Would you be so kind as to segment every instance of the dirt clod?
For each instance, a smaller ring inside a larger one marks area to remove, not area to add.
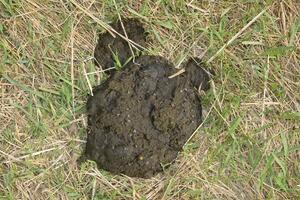
[[[201,122],[202,111],[201,102],[198,95],[197,88],[201,85],[201,89],[208,89],[208,75],[192,58],[185,64],[186,72],[170,79],[168,77],[177,72],[174,66],[165,59],[159,56],[141,56],[133,62],[130,62],[123,68],[111,74],[105,82],[95,87],[93,92],[94,96],[90,96],[87,103],[88,123],[88,135],[85,154],[86,158],[96,161],[98,167],[116,174],[125,174],[129,176],[149,178],[162,170],[162,165],[167,165],[173,161],[187,140]],[[108,63],[104,65],[111,65],[112,61],[108,59],[111,56],[110,51],[103,50],[105,44],[98,44],[97,47],[101,48],[102,56],[96,56],[97,62]],[[131,35],[132,39],[143,38],[144,30],[140,28],[141,32],[136,31]],[[126,49],[122,44],[120,47],[114,46],[119,53]],[[99,42],[105,41],[109,35],[103,34]],[[130,20],[126,22],[126,27],[131,27]],[[123,56],[128,56],[127,49]],[[132,23],[136,24],[135,19]],[[123,42],[119,40],[118,44]],[[117,31],[122,31],[116,28]]]

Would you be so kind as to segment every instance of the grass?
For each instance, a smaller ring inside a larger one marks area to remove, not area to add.
[[[198,1],[170,0],[116,1],[112,0],[98,1],[91,0],[81,1],[0,0],[0,176],[0,199],[300,199],[300,81],[300,4],[298,0],[268,1],[253,0],[229,1]],[[102,75],[94,65],[92,57],[98,33],[103,32],[109,23],[117,19],[119,15],[138,18],[146,24],[146,29],[149,33],[150,44],[147,50],[150,54],[162,55],[177,65],[190,56],[202,57],[215,72],[212,83],[212,88],[203,99],[205,114],[204,122],[173,165],[162,174],[147,180],[112,175],[104,171],[99,171],[93,162],[88,162],[78,167],[76,162],[83,149],[86,135],[85,102],[91,86],[97,85],[102,80]]]

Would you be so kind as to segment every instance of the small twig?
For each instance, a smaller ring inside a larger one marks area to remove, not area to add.
[[[89,78],[88,79],[88,74],[86,72],[85,66],[85,62],[83,62],[82,65],[83,72],[87,82],[89,88],[92,96],[93,96],[93,92],[91,84]]]
[[[204,9],[202,9],[192,4],[192,2],[188,3],[186,3],[187,6],[192,8],[201,12],[205,15],[208,15],[209,13],[210,12]]]
[[[0,149],[0,153],[15,161],[18,162],[22,161],[18,158],[15,158],[15,157],[1,150]],[[6,161],[3,163],[7,163],[10,161]]]
[[[95,72],[89,72],[84,75],[90,75],[94,74],[101,73],[114,69],[115,69],[115,67],[111,67],[103,70],[93,71]]]
[[[96,189],[96,184],[97,182],[95,178],[93,181],[92,194],[92,195],[91,199],[94,200],[95,199]]]
[[[167,78],[171,79],[175,77],[178,76],[183,73],[185,72],[185,68],[180,69],[179,71],[172,75]]]
[[[11,163],[14,161],[17,162],[18,162],[24,159],[29,157],[33,157],[44,153],[52,151],[57,149],[61,149],[65,147],[63,145],[62,147],[56,148],[56,147],[48,149],[43,150],[30,154],[25,155],[17,158],[13,157],[13,160],[12,162],[11,160],[3,162],[4,163],[6,164]],[[6,155],[9,156],[11,159],[12,157],[11,155]],[[1,150],[0,152],[3,153]]]
[[[266,106],[280,105],[282,104],[279,102],[263,102],[265,103],[259,102],[250,102],[248,103],[241,103],[242,106],[261,106],[263,104],[268,105]]]

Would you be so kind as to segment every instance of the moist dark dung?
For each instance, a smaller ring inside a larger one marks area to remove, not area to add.
[[[201,89],[208,89],[208,75],[192,58],[185,64],[186,72],[173,78],[168,77],[177,72],[174,66],[165,59],[159,56],[141,56],[133,62],[130,62],[123,68],[111,74],[107,80],[100,85],[95,87],[93,91],[94,96],[90,96],[87,103],[88,123],[88,135],[85,153],[86,158],[93,160],[97,163],[98,167],[116,174],[123,174],[134,177],[140,177],[147,178],[152,176],[161,171],[163,166],[172,162],[185,143],[201,122],[202,111],[200,99],[196,88],[201,85]],[[95,57],[98,61],[103,62],[102,58],[108,58],[110,53],[101,46],[102,57]],[[100,42],[106,40],[110,36],[102,33]],[[141,32],[137,32],[139,38],[143,38],[144,31],[140,28]],[[126,27],[131,27],[130,21],[126,21]],[[119,52],[124,49],[116,47]],[[136,24],[135,19],[132,23]]]
[[[94,56],[96,59],[96,64],[104,70],[109,68],[114,67],[114,62],[117,56],[119,61],[122,65],[130,58],[135,55],[131,53],[137,53],[136,49],[132,48],[133,52],[131,50],[127,41],[115,33],[115,37],[108,32],[104,33],[99,35],[99,39],[94,52]],[[118,21],[110,26],[119,33],[125,36],[124,29],[126,34],[129,39],[143,47],[145,47],[146,43],[146,34],[144,29],[141,23],[136,19],[124,19],[122,22]],[[122,23],[124,27],[123,30]],[[108,71],[108,73],[112,71]]]

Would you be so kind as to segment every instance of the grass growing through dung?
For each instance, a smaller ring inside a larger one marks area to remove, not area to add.
[[[112,0],[98,1],[91,0],[81,1],[0,0],[0,174],[0,199],[214,199],[300,199],[300,12],[300,4],[299,0],[237,1],[198,1],[170,0],[116,1]],[[149,33],[150,45],[147,49],[149,53],[164,56],[178,66],[189,56],[201,57],[215,73],[211,89],[203,98],[205,113],[204,122],[173,165],[163,174],[147,180],[112,175],[104,171],[99,171],[93,162],[87,162],[78,167],[76,162],[83,149],[86,136],[85,106],[86,96],[90,91],[91,87],[100,83],[103,76],[93,62],[93,50],[99,33],[111,22],[118,19],[118,15],[138,18],[146,24],[146,29]]]

